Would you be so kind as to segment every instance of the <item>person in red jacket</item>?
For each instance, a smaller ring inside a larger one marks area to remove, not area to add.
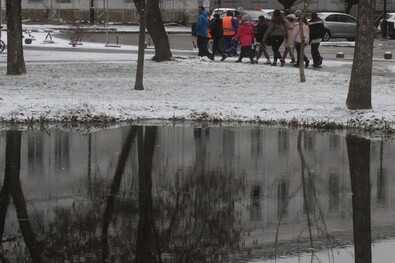
[[[254,57],[251,46],[254,40],[254,31],[253,26],[249,21],[249,17],[248,15],[244,15],[241,20],[238,30],[236,34],[233,38],[233,40],[239,40],[241,48],[240,52],[240,56],[236,62],[242,62],[243,57],[245,57],[245,56],[250,58],[251,64],[255,64]]]

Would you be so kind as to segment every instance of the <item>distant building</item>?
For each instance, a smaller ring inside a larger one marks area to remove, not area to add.
[[[135,6],[132,0],[53,0],[22,0],[22,15],[25,20],[29,19],[38,21],[53,20],[69,21],[84,20],[89,20],[90,16],[90,10],[94,11],[96,21],[106,21],[108,11],[108,19],[112,22],[138,22],[138,14]],[[204,4],[210,11],[218,6],[219,1],[222,7],[243,8],[258,8],[283,9],[283,6],[276,0],[252,0],[248,1],[240,0],[159,0],[162,13],[162,19],[167,22],[177,22],[190,23],[194,21],[196,17],[197,7]],[[330,11],[345,12],[347,3],[346,0],[311,0],[307,12],[316,11]],[[395,11],[395,4],[392,0],[378,0],[376,4],[376,10],[378,16],[383,13],[384,7],[384,1],[386,1],[387,12]],[[1,0],[2,6],[3,20],[5,17],[5,0]],[[294,6],[291,11],[303,8],[303,2]],[[356,16],[356,8],[354,8],[351,13]]]

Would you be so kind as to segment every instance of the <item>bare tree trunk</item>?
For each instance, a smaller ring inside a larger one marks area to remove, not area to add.
[[[137,90],[144,90],[143,78],[144,76],[144,61],[145,43],[145,39],[146,17],[146,0],[140,0],[141,7],[140,16],[140,22],[139,43],[138,57],[136,75],[135,85],[134,89]]]
[[[21,141],[21,132],[12,130],[7,132],[6,141],[6,161],[5,176],[8,177],[9,187],[9,191],[12,197],[16,210],[17,216],[19,223],[21,232],[23,236],[25,243],[29,250],[31,256],[32,262],[37,263],[44,262],[39,248],[29,219],[24,196],[21,185],[20,178],[20,163]]]
[[[172,56],[171,52],[167,33],[164,28],[159,6],[159,0],[149,0],[147,3],[147,19],[146,23],[147,30],[150,35],[153,41],[155,48],[155,55],[152,59],[158,62],[171,60]],[[141,5],[143,0],[134,0],[135,5],[140,15],[141,15],[142,7]]]
[[[103,215],[103,220],[101,241],[102,251],[102,262],[108,262],[109,253],[108,240],[108,230],[114,209],[115,200],[117,195],[118,195],[122,178],[122,175],[124,172],[126,164],[131,148],[132,148],[133,140],[136,136],[137,130],[135,126],[131,127],[131,128],[122,148],[122,150],[120,155],[111,187],[110,193],[108,196],[105,211]]]
[[[25,74],[26,70],[23,52],[22,40],[21,7],[21,0],[6,0],[6,5],[7,29],[7,37],[8,41],[7,46],[7,75],[18,75]]]
[[[300,82],[304,82],[306,81],[304,68],[305,66],[304,62],[305,46],[304,36],[303,25],[303,19],[305,15],[305,10],[303,10],[303,13],[300,19],[299,20],[299,28],[301,39],[301,43],[299,61],[299,66]]]
[[[354,243],[355,259],[355,263],[372,263],[371,244],[371,231],[370,190],[370,141],[368,140],[351,135],[347,135],[346,138],[347,147],[352,190],[353,220]]]
[[[346,103],[347,107],[352,110],[357,109],[372,109],[371,98],[372,70],[373,52],[374,26],[375,4],[376,0],[360,0],[358,6],[358,14],[357,31],[354,55],[350,84]]]
[[[303,27],[304,25],[304,21],[303,23],[306,14],[307,8],[310,2],[310,0],[304,0],[303,3],[304,3],[304,7],[300,18],[299,19],[299,29],[301,40],[300,54],[299,61],[299,66],[300,80],[301,82],[305,82],[306,81],[304,67],[304,63],[301,63],[304,61],[305,51],[305,39]]]

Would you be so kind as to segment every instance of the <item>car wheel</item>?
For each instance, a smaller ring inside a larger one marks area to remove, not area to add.
[[[329,41],[329,40],[331,36],[330,31],[329,30],[325,30],[325,33],[322,39],[322,41]]]

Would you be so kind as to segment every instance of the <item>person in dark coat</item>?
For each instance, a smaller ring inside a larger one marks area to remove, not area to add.
[[[208,31],[210,24],[210,20],[209,20],[207,12],[203,6],[200,6],[198,9],[199,14],[197,19],[196,30],[197,40],[198,50],[199,48],[198,56],[206,56],[212,60],[212,56],[208,50],[207,46],[208,44]]]
[[[277,60],[279,59],[281,63],[281,67],[283,67],[285,63],[285,61],[279,51],[279,49],[285,39],[286,42],[288,38],[288,32],[286,27],[286,23],[279,9],[275,9],[268,29],[264,35],[263,40],[264,43],[270,35],[270,41],[272,48],[274,56],[272,66],[276,66],[277,64]]]
[[[311,53],[313,60],[313,67],[317,68],[321,67],[322,61],[323,59],[320,54],[319,49],[320,43],[325,33],[325,29],[323,20],[319,18],[316,12],[311,13],[311,19],[308,24],[309,24],[310,38],[311,49]]]
[[[259,21],[258,24],[256,26],[256,41],[260,43],[260,45],[257,56],[255,62],[258,63],[258,61],[262,54],[263,53],[266,59],[266,62],[263,64],[271,64],[271,61],[268,53],[266,47],[265,43],[263,41],[263,37],[267,30],[269,26],[264,16],[260,16],[258,17]]]
[[[215,53],[220,54],[222,57],[221,61],[224,61],[227,57],[226,55],[223,51],[220,46],[220,42],[223,36],[223,30],[222,19],[221,19],[219,14],[215,14],[213,19],[211,20],[210,33],[213,40],[213,45],[212,49],[213,49],[212,55],[212,59],[214,59]]]

